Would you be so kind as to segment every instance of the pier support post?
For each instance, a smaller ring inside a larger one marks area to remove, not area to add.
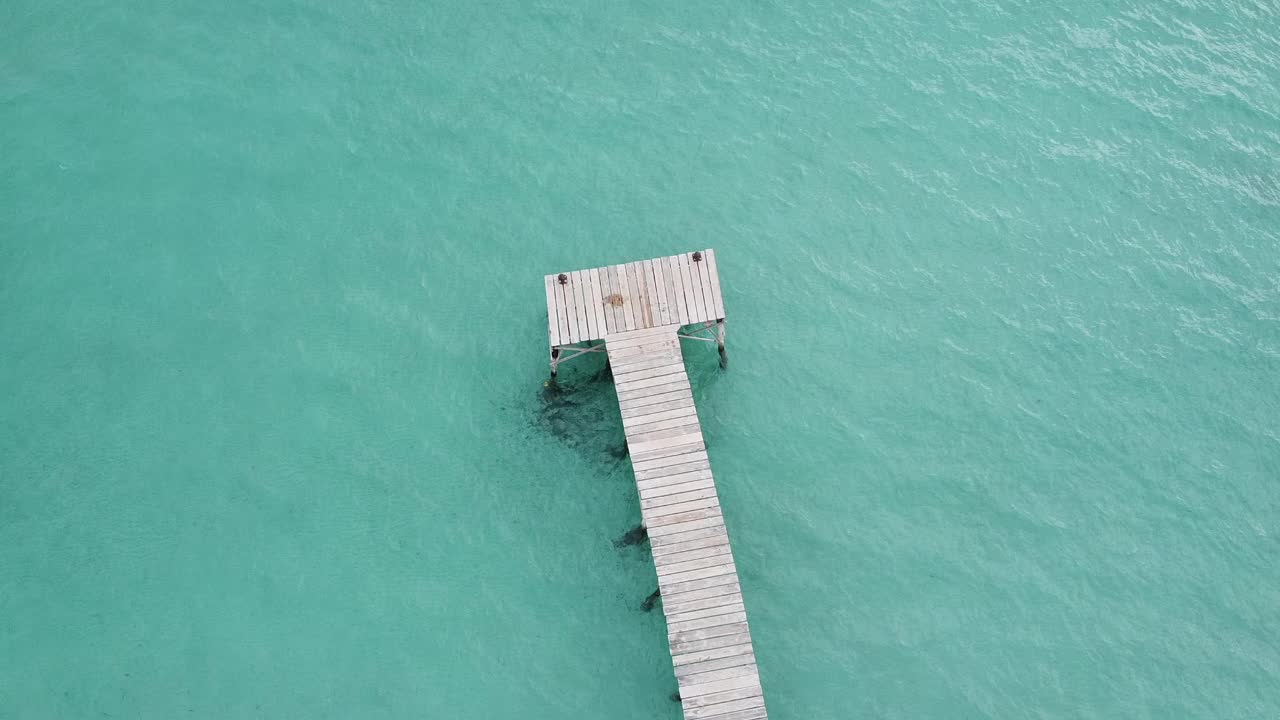
[[[727,359],[725,343],[725,320],[721,319],[717,321],[716,331],[716,335],[721,368],[727,367]]]
[[[557,376],[559,360],[560,350],[557,346],[551,349],[550,361],[551,367],[551,380],[554,381]]]

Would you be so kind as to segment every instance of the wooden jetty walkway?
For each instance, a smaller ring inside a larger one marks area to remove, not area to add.
[[[658,577],[671,652],[685,720],[764,720],[767,716],[743,598],[681,350],[681,338],[716,342],[724,356],[724,308],[713,250],[704,251],[546,277],[553,379],[559,363],[586,352],[606,351],[613,373],[627,442]]]

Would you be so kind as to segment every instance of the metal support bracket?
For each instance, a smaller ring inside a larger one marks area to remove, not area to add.
[[[597,343],[586,347],[575,345],[569,345],[555,346],[551,348],[551,375],[552,381],[556,378],[560,364],[589,353],[605,352],[606,347],[603,341],[588,341]]]

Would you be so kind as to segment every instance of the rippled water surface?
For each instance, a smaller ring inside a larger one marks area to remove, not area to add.
[[[640,518],[612,388],[590,362],[566,369],[563,394],[547,393],[542,273],[716,247],[729,319],[730,369],[721,373],[711,347],[685,349],[736,552],[772,718],[1202,718],[1280,718],[1280,6],[1263,0],[1087,2],[397,2],[112,3],[16,0],[0,6],[0,719],[33,718],[680,718],[661,614],[638,610],[657,581],[646,550],[612,543]]]

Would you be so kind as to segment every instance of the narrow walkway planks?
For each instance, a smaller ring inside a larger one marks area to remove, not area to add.
[[[724,317],[712,251],[707,250],[693,268],[688,255],[617,267],[619,274],[633,270],[639,298],[652,297],[653,302],[635,314],[645,322],[667,319],[670,324],[607,334],[604,338],[612,367],[627,441],[658,577],[672,658],[685,720],[768,720],[740,586],[676,331],[684,323]],[[553,296],[555,276],[547,276],[548,298]],[[553,325],[561,308],[548,308]],[[662,284],[670,290],[664,303]]]

